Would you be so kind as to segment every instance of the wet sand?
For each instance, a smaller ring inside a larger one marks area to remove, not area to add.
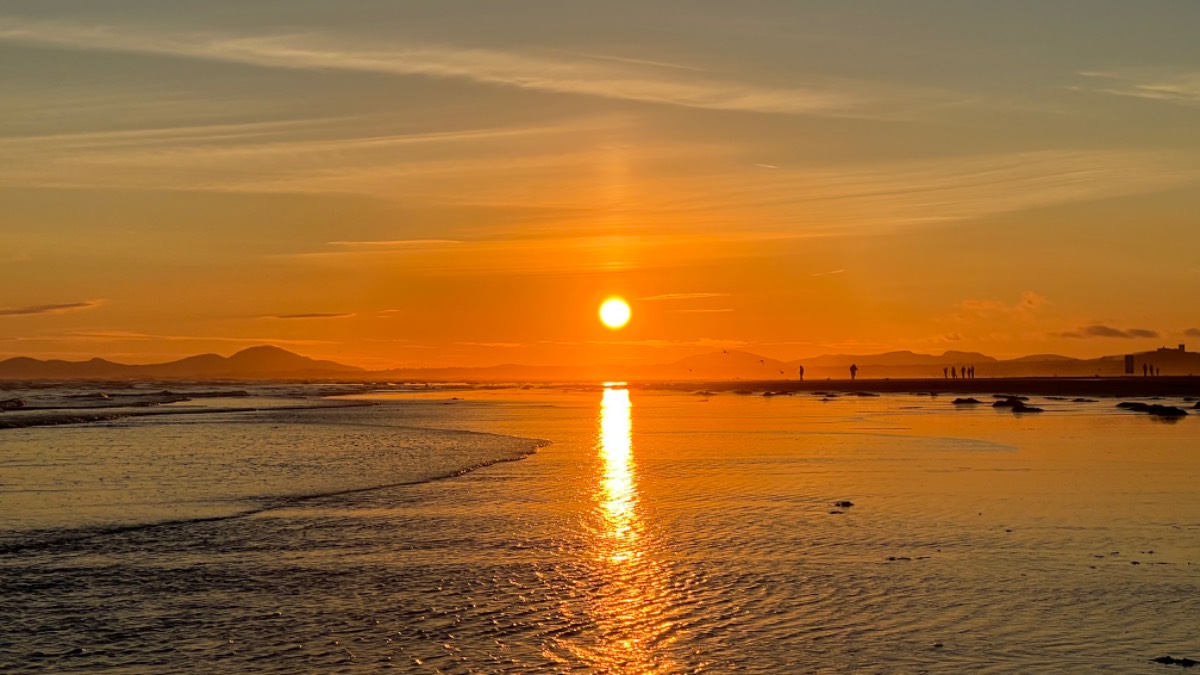
[[[3,430],[8,460],[0,464],[0,528],[27,543],[0,551],[0,672],[148,672],[681,673],[859,673],[1168,672],[1200,652],[1193,619],[1200,614],[1200,427],[1118,410],[1112,400],[1048,401],[1045,416],[1025,416],[923,395],[765,397],[569,387],[368,394],[373,406],[131,418],[113,423]],[[101,511],[164,523],[105,528]]]

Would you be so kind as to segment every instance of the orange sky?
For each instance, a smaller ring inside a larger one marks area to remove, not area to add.
[[[1198,230],[1200,203],[1200,47],[1189,29],[1200,24],[1200,6],[1171,2],[1063,1],[1048,9],[940,1],[843,3],[758,0],[746,3],[490,3],[290,2],[74,2],[22,3],[0,15],[0,331],[0,354],[147,362],[268,343],[361,366],[662,362],[726,346],[789,359],[834,352],[975,350],[1002,357],[1049,352],[1091,357],[1200,340]],[[621,332],[601,327],[595,310],[611,294],[630,301],[634,320]]]

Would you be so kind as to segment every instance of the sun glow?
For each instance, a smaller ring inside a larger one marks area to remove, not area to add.
[[[627,302],[620,298],[610,298],[601,305],[599,311],[599,315],[602,323],[607,327],[614,330],[624,327],[628,322],[631,316],[631,309]]]

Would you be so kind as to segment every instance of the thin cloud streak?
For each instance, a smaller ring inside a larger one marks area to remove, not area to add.
[[[547,344],[569,346],[625,346],[663,348],[688,347],[725,348],[746,346],[746,341],[701,338],[696,340],[668,340],[658,339],[601,341],[597,340],[581,341],[540,341],[540,344]]]
[[[727,293],[701,292],[692,292],[688,293],[670,293],[638,298],[642,301],[660,301],[683,300],[711,298],[717,298],[730,297],[731,294]]]
[[[271,315],[263,318],[285,320],[323,319],[337,319],[350,318],[357,315],[354,313],[299,313],[295,314],[291,314]]]
[[[1109,85],[1095,88],[1073,87],[1077,91],[1085,91],[1193,106],[1200,105],[1200,72],[1164,73],[1145,73],[1114,71],[1084,71],[1079,74],[1083,77],[1107,83]]]
[[[1142,338],[1147,339],[1160,337],[1159,332],[1151,329],[1139,328],[1122,329],[1102,324],[1092,324],[1076,330],[1052,333],[1052,337],[1057,337],[1071,339],[1101,338],[1130,339]]]
[[[568,54],[523,53],[432,44],[414,44],[399,48],[395,46],[372,46],[316,40],[311,35],[282,35],[250,36],[139,30],[0,18],[0,40],[70,49],[139,53],[228,62],[264,67],[307,70],[342,70],[462,80],[489,85],[704,109],[783,114],[860,115],[874,107],[880,114],[895,106],[894,98],[941,98],[928,92],[890,91],[885,85],[844,81],[818,86],[785,88],[754,85],[693,75],[677,67],[684,77],[664,78],[662,64],[615,58],[570,58]]]
[[[411,239],[405,240],[355,241],[333,241],[327,242],[328,245],[353,250],[384,251],[397,249],[402,250],[417,248],[439,247],[463,244],[463,240],[437,239]]]
[[[27,316],[51,314],[95,308],[103,303],[100,301],[86,301],[82,302],[36,305],[16,307],[0,308],[0,316]]]
[[[126,331],[80,331],[61,334],[25,337],[16,339],[23,342],[77,343],[82,342],[133,342],[156,341],[181,342],[210,342],[243,344],[252,343],[256,344],[321,345],[338,344],[334,341],[311,339],[296,339],[272,337],[193,336],[157,334]]]

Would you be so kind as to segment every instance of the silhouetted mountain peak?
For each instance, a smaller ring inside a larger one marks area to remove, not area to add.
[[[273,345],[262,345],[244,349],[225,359],[225,366],[236,372],[246,371],[261,372],[290,371],[322,371],[357,372],[362,369],[325,360],[318,360],[303,356]]]

